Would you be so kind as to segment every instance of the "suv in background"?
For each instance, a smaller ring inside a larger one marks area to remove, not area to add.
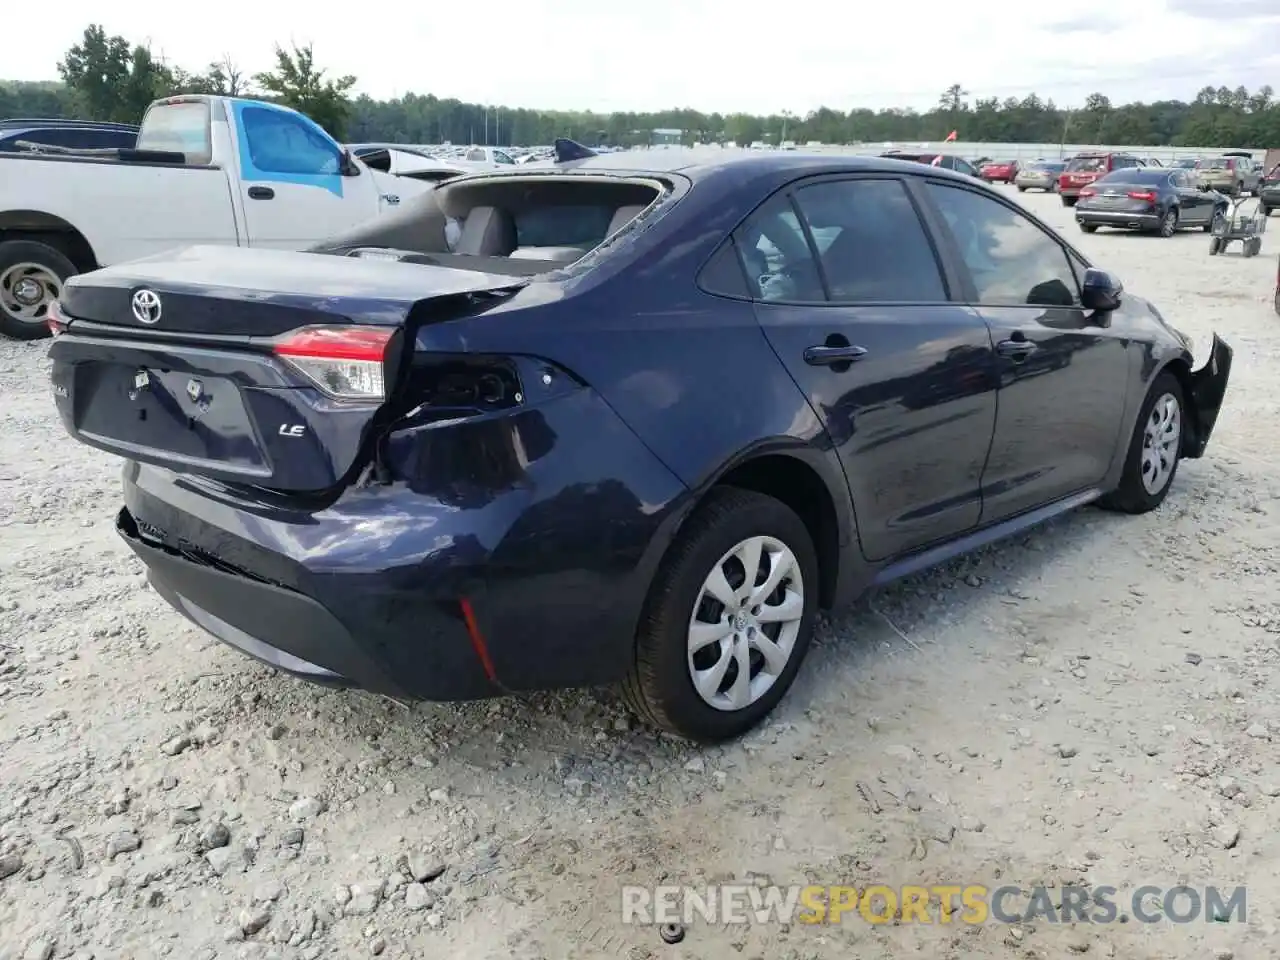
[[[1202,189],[1214,190],[1234,197],[1258,193],[1262,176],[1261,166],[1252,159],[1252,155],[1244,151],[1229,151],[1218,157],[1201,160],[1197,166],[1198,180]]]
[[[962,173],[977,179],[982,179],[978,169],[969,162],[961,157],[933,152],[908,152],[896,150],[881,154],[882,158],[912,161],[929,165],[935,165]]]
[[[106,122],[55,119],[18,119],[0,120],[0,152],[25,152],[19,143],[29,143],[37,146],[76,150],[95,149],[129,149],[135,147],[138,125]]]
[[[1059,190],[1063,205],[1069,207],[1075,206],[1081,191],[1102,176],[1120,169],[1147,166],[1140,157],[1125,153],[1081,153],[1069,159],[1058,180]]]

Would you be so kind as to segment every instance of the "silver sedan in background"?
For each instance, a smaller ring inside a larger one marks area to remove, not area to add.
[[[1030,189],[1035,189],[1047,192],[1056,192],[1059,177],[1066,165],[1066,161],[1052,161],[1038,160],[1020,167],[1013,181],[1019,192],[1025,192]]]

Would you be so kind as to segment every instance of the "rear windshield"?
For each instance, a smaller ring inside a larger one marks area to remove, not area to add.
[[[1185,169],[1195,168],[1199,162],[1198,160],[1191,158],[1177,160],[1174,164],[1174,166]]]
[[[1067,162],[1065,170],[1071,172],[1098,172],[1104,170],[1106,166],[1106,157],[1102,156],[1095,156],[1091,157],[1076,157]]]
[[[1170,176],[1170,171],[1162,169],[1153,170],[1138,168],[1127,168],[1114,171],[1096,181],[1101,184],[1110,183],[1118,183],[1156,185],[1166,182]]]
[[[186,102],[157,104],[148,110],[137,137],[137,150],[184,153],[189,164],[208,164],[212,160],[209,105],[207,101],[190,101]]]
[[[1057,172],[1063,170],[1065,164],[1061,163],[1042,162],[1028,165],[1027,169],[1030,171],[1049,172]]]
[[[1234,159],[1230,158],[1214,158],[1201,161],[1201,169],[1234,169]]]

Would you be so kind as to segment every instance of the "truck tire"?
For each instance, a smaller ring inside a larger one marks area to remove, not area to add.
[[[47,319],[50,306],[60,297],[64,281],[78,272],[75,266],[62,252],[45,243],[27,240],[0,241],[0,334],[20,340],[35,340],[50,336]]]

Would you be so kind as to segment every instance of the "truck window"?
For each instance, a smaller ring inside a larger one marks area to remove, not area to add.
[[[212,162],[209,105],[207,101],[184,101],[156,104],[147,111],[137,137],[136,145],[138,150],[184,153],[188,164],[204,165]]]
[[[266,107],[245,106],[240,114],[242,129],[253,165],[261,172],[303,175],[336,175],[340,173],[341,163],[339,148],[298,115]]]

